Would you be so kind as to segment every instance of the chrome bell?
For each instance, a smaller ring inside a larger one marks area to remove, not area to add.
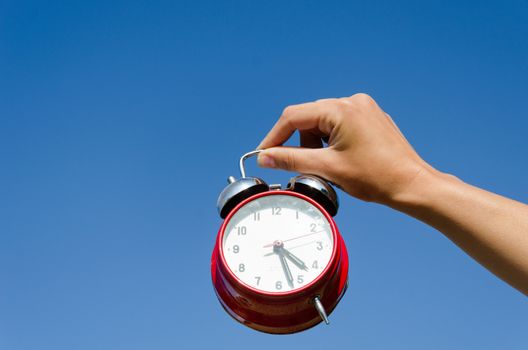
[[[338,196],[332,186],[325,180],[317,176],[313,175],[301,174],[291,179],[287,185],[287,189],[296,192],[303,194],[313,199],[317,202],[322,205],[325,210],[332,216],[336,216],[339,206]]]
[[[262,151],[257,150],[244,154],[240,159],[239,166],[241,175],[241,179],[236,179],[232,176],[227,177],[229,185],[221,192],[217,201],[217,208],[221,218],[225,218],[236,206],[238,204],[245,199],[257,193],[268,191],[269,187],[265,181],[256,177],[247,177],[245,172],[244,163],[245,160],[250,157],[256,155]]]

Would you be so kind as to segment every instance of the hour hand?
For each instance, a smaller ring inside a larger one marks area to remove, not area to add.
[[[300,259],[293,254],[288,250],[284,248],[282,248],[282,251],[285,257],[287,258],[294,264],[299,268],[303,270],[307,271],[308,269],[305,263]]]

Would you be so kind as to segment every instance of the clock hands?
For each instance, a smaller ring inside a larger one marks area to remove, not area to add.
[[[306,234],[295,237],[288,239],[282,241],[282,242],[286,242],[298,239],[309,236],[322,232],[324,231],[316,231],[318,232],[313,232]],[[272,243],[268,244],[267,244],[262,247],[264,248],[270,247],[274,246],[275,242]]]
[[[298,245],[292,246],[289,247],[289,251],[294,250],[300,247],[302,247],[316,243],[316,242],[317,241],[314,240],[304,243]],[[272,252],[264,254],[263,256],[270,256],[275,254],[276,253],[272,251]]]
[[[282,251],[279,250],[278,253],[279,258],[289,286],[291,288],[295,287],[293,285],[293,277],[290,269],[289,268],[287,261]]]
[[[278,240],[273,243],[273,251],[278,255],[289,286],[293,289],[293,277],[290,269],[288,265],[287,259],[289,260],[299,268],[306,271],[307,267],[305,263],[300,259],[291,253],[291,252],[284,248],[284,243]]]
[[[308,269],[305,263],[300,259],[294,255],[288,250],[284,248],[282,248],[283,254],[294,264],[299,268],[303,270],[307,271]]]
[[[287,261],[285,257],[284,246],[283,242],[278,240],[273,243],[273,248],[274,252],[278,254],[281,264],[290,288],[293,288],[293,277],[290,269],[289,268]]]

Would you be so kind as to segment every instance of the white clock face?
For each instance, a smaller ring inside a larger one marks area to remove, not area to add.
[[[302,288],[317,278],[329,263],[332,255],[334,244],[333,236],[330,224],[321,211],[307,201],[291,195],[268,195],[256,199],[241,207],[231,218],[225,229],[222,244],[223,253],[228,266],[233,273],[244,283],[258,290],[276,293],[293,291]]]

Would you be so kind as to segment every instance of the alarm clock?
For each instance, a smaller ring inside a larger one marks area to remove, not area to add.
[[[279,185],[269,185],[260,178],[246,176],[244,161],[262,151],[257,150],[242,155],[239,162],[241,178],[228,177],[228,185],[220,194],[217,204],[219,215],[224,220],[218,233],[211,261],[212,282],[219,301],[228,314],[241,323],[256,330],[268,333],[283,334],[299,332],[323,322],[329,324],[328,316],[336,306],[346,291],[348,283],[348,257],[345,244],[332,217],[338,213],[338,199],[335,191],[327,181],[314,175],[299,175],[292,178],[284,189]]]

